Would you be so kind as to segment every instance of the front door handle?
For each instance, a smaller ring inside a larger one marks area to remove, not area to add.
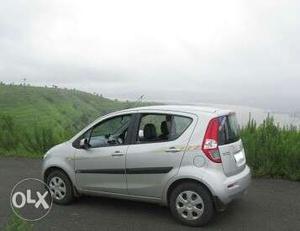
[[[182,150],[175,147],[171,147],[167,149],[166,148],[165,152],[174,153],[179,152]]]
[[[123,155],[125,154],[120,151],[116,151],[111,155],[114,157],[118,157],[125,156]]]

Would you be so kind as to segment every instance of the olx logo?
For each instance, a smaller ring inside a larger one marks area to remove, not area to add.
[[[38,220],[46,216],[49,212],[51,208],[52,204],[52,199],[50,191],[48,187],[45,183],[38,179],[32,178],[27,178],[17,183],[14,187],[11,193],[11,198],[10,196],[12,210],[14,211],[16,215],[25,220],[34,221]]]
[[[12,197],[12,202],[15,208],[20,208],[24,207],[26,203],[29,204],[35,204],[33,205],[37,208],[41,205],[45,208],[43,209],[48,209],[49,207],[48,203],[46,202],[45,198],[48,194],[48,192],[45,192],[42,196],[40,192],[36,192],[38,199],[39,200],[32,199],[31,196],[31,190],[29,189],[30,190],[26,190],[26,195],[22,192],[15,192]],[[21,203],[18,204],[17,199],[18,195],[21,199]]]

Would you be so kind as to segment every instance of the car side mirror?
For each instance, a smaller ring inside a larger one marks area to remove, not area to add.
[[[84,139],[81,139],[79,143],[79,147],[83,149],[88,149],[89,147],[88,141],[87,138],[82,138]]]
[[[144,137],[144,131],[143,130],[139,130],[138,135],[139,139],[143,139]]]

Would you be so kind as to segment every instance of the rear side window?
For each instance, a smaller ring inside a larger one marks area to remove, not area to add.
[[[220,124],[218,136],[218,141],[219,145],[223,145],[233,143],[239,140],[240,138],[239,126],[235,114],[230,114],[228,115],[219,117],[218,119]]]
[[[139,125],[138,132],[137,142],[142,143],[161,142],[173,140],[177,139],[188,128],[192,121],[192,118],[177,115],[163,114],[143,114],[140,121]]]
[[[171,135],[171,139],[175,139],[177,138],[188,128],[192,121],[192,119],[187,117],[179,116],[173,116],[172,131]]]

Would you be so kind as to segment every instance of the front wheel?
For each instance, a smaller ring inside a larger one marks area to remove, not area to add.
[[[202,226],[208,223],[212,218],[214,214],[214,208],[212,199],[209,191],[204,187],[199,184],[195,183],[184,183],[179,185],[171,192],[170,199],[170,204],[169,204],[172,215],[178,220],[183,223],[187,225],[194,226]]]
[[[50,190],[54,203],[59,204],[63,204],[65,205],[70,203],[73,201],[74,197],[73,187],[72,183],[68,177],[64,172],[57,170],[55,170],[49,174],[47,178],[47,184]]]

